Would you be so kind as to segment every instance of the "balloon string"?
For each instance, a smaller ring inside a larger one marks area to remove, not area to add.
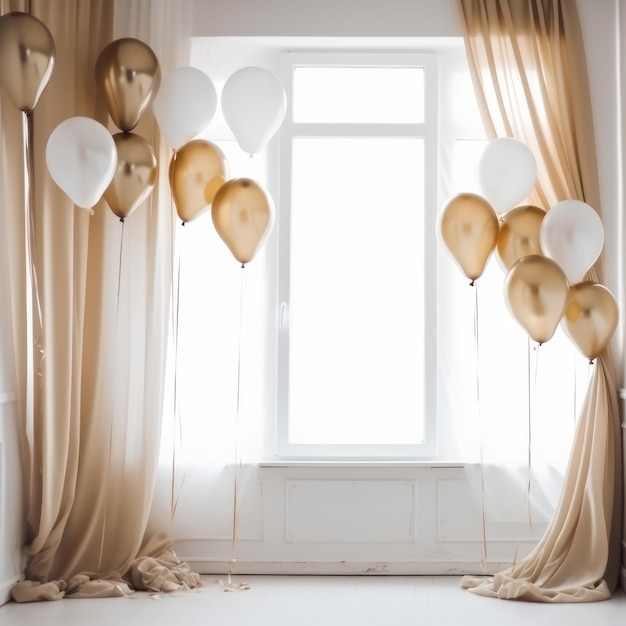
[[[472,281],[472,285],[474,289],[475,300],[474,305],[474,334],[476,369],[476,392],[477,414],[480,434],[479,435],[479,451],[480,473],[482,502],[481,503],[483,552],[483,557],[481,562],[482,568],[486,565],[488,558],[486,523],[486,498],[483,441],[483,431],[482,416],[480,398],[480,361],[479,338],[479,302],[478,285]]]
[[[25,155],[24,153],[25,214],[24,218],[25,240],[25,253],[26,275],[29,285],[26,291],[26,307],[27,329],[26,337],[27,347],[27,370],[30,374],[30,378],[27,383],[27,417],[28,423],[34,426],[35,416],[40,414],[43,394],[43,384],[45,357],[42,308],[41,303],[37,268],[38,264],[36,246],[36,235],[34,211],[35,199],[34,176],[33,129],[33,120],[32,113],[25,112],[23,118]]]
[[[105,539],[107,526],[107,519],[109,499],[109,475],[112,464],[113,431],[114,417],[114,402],[112,399],[110,410],[109,432],[108,453],[106,467],[104,474],[104,501],[103,516],[97,570],[100,571],[104,552]],[[118,278],[116,300],[116,308],[114,330],[114,345],[111,370],[114,374],[117,370],[118,350],[119,316],[120,312],[121,292],[125,222],[122,221],[118,262]]]
[[[174,377],[173,406],[174,414],[173,427],[172,460],[171,507],[171,520],[173,521],[177,510],[180,494],[185,481],[186,472],[184,470],[178,494],[176,492],[177,445],[178,442],[182,453],[183,442],[182,419],[180,410],[179,393],[178,385],[179,381],[178,375],[179,359],[179,323],[181,290],[182,258],[180,247],[176,246],[175,262],[176,264],[176,279],[175,298],[173,304],[173,331],[174,353]]]
[[[531,347],[530,337],[527,337],[527,365],[528,413],[527,424],[528,440],[527,463],[527,480],[526,493],[528,520],[531,531],[533,530],[533,524],[531,506],[532,457],[532,428],[535,400],[537,393],[538,367],[539,365],[539,352],[541,345]],[[534,372],[531,385],[531,351],[535,351],[535,357]]]
[[[239,429],[241,398],[241,381],[242,347],[243,307],[244,281],[243,263],[241,267],[240,280],[239,319],[238,348],[237,365],[236,400],[235,433],[234,451],[235,461],[234,465],[233,494],[232,542],[231,545],[231,557],[228,570],[228,582],[219,581],[224,585],[226,591],[238,591],[250,589],[248,583],[233,583],[232,578],[234,571],[236,560],[236,552],[239,521],[239,499],[238,495],[239,485],[239,475],[242,463],[239,453]]]

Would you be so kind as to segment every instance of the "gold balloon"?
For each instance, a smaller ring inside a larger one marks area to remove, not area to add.
[[[127,217],[148,197],[155,185],[157,173],[157,161],[154,149],[149,142],[139,135],[132,133],[119,133],[113,136],[117,152],[117,164],[113,179],[104,193],[104,197],[110,208],[122,221]]]
[[[549,340],[553,335],[564,313],[567,302],[569,285],[566,277],[559,265],[550,259],[539,255],[531,255],[522,258],[514,264],[505,279],[505,297],[509,310],[533,340],[541,344]]]
[[[496,248],[497,255],[506,270],[510,270],[513,265],[521,258],[525,256],[542,254],[539,238],[541,224],[546,212],[541,208],[530,205],[524,205],[510,210],[501,216],[499,236]]]
[[[213,202],[212,209],[212,218],[216,230],[235,258],[244,265],[252,260],[271,231],[274,219],[274,206],[271,198],[267,192],[253,180],[245,178],[240,178],[227,181],[218,192]]]
[[[169,175],[172,193],[178,215],[183,222],[191,221],[209,209],[216,194],[228,177],[228,167],[224,153],[214,144],[205,140],[197,139],[189,142],[173,155],[170,165]]]
[[[571,286],[563,321],[564,330],[583,355],[591,361],[600,355],[611,339],[617,327],[619,316],[618,304],[610,290],[599,284],[588,281],[584,281]]]
[[[47,27],[38,19],[26,13],[13,12],[0,16],[0,84],[16,107],[25,112],[32,112],[48,82],[53,70],[56,50],[52,36]]]
[[[469,193],[461,193],[448,201],[442,210],[439,222],[439,232],[443,241],[463,272],[472,282],[483,273],[485,266],[497,243],[499,230],[498,218],[494,209],[485,199],[478,195]]]
[[[109,113],[114,123],[120,130],[128,132],[134,129],[144,111],[158,90],[161,76],[159,62],[151,48],[144,43],[134,38],[123,38],[114,41],[105,47],[98,57],[95,68],[96,82],[105,99]]]

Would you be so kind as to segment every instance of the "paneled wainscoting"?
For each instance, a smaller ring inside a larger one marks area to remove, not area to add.
[[[236,525],[222,520],[222,536],[176,537],[175,551],[199,573],[210,574],[232,571],[247,574],[349,574],[380,573],[410,575],[481,573],[498,570],[530,551],[545,530],[547,520],[536,519],[531,523],[522,515],[517,519],[483,519],[480,481],[470,481],[464,467],[457,465],[433,465],[410,463],[274,463],[255,468],[243,468],[245,489],[240,489]],[[231,472],[224,475],[224,481],[234,480]],[[502,499],[517,497],[503,492]],[[227,517],[233,511],[224,510],[220,514]],[[231,531],[234,526],[236,530],[234,543]]]

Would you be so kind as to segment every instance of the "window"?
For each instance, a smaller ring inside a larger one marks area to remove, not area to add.
[[[434,272],[426,270],[428,263],[434,264],[434,211],[426,209],[437,205],[437,79],[434,54],[288,53],[282,55],[282,78],[289,106],[281,134],[281,167],[279,267],[280,318],[278,388],[278,454],[285,457],[423,457],[435,454],[435,341]]]
[[[502,294],[503,272],[494,258],[473,291],[436,237],[436,220],[441,206],[453,194],[464,191],[480,193],[474,173],[485,139],[461,40],[424,43],[399,52],[388,42],[367,42],[368,53],[356,52],[357,41],[342,51],[286,52],[284,41],[246,41],[245,58],[241,42],[209,40],[196,47],[199,68],[223,80],[241,66],[261,61],[284,82],[290,108],[281,132],[264,152],[251,159],[237,145],[220,114],[202,136],[217,143],[227,155],[231,177],[250,176],[268,189],[280,214],[274,231],[255,260],[243,272],[214,232],[209,212],[179,230],[179,313],[176,333],[176,396],[183,434],[174,425],[163,430],[170,439],[185,439],[185,458],[221,466],[232,459],[233,423],[246,430],[245,460],[249,462],[319,458],[424,460],[451,463],[477,460],[481,446],[485,458],[527,458],[529,395],[532,401],[533,422],[565,432],[566,424],[542,417],[544,410],[574,424],[585,381],[578,383],[573,404],[570,350],[564,363],[556,362],[557,341],[542,346],[538,376],[529,376],[528,358],[534,372],[536,351],[528,351],[527,336],[507,311]],[[475,317],[480,325],[480,376],[477,363],[474,328]],[[546,396],[564,408],[557,412],[548,410]],[[566,458],[569,436],[557,438]],[[562,373],[558,382],[541,374]],[[478,376],[481,382],[479,407],[476,396]],[[515,407],[503,419],[502,406]]]

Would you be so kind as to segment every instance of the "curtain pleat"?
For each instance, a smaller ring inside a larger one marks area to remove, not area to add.
[[[116,37],[134,36],[153,48],[165,73],[188,58],[187,43],[173,27],[187,8],[186,2],[166,3],[138,0],[116,3],[106,0],[32,0],[31,12],[49,28],[57,47],[53,74],[33,114],[35,259],[42,313],[41,329],[35,329],[36,342],[33,371],[29,371],[26,357],[28,344],[25,240],[21,116],[2,98],[2,178],[13,182],[1,191],[8,211],[6,241],[9,247],[12,314],[21,423],[20,436],[27,494],[26,581],[13,587],[13,597],[19,601],[48,599],[126,595],[136,589],[166,591],[197,586],[200,579],[174,555],[171,539],[162,533],[145,535],[154,486],[159,448],[171,290],[173,218],[167,178],[169,155],[150,110],[146,112],[135,132],[152,143],[160,161],[159,179],[151,196],[122,224],[102,200],[94,208],[94,215],[73,205],[48,174],[44,153],[49,135],[63,119],[80,115],[95,119],[116,132],[95,81],[94,66],[102,49]],[[127,32],[119,35],[114,29],[114,12],[138,9],[141,21],[152,26],[146,32],[126,21]],[[35,409],[28,412],[29,376],[34,382]],[[25,3],[11,10],[28,10]]]
[[[601,214],[592,113],[583,41],[575,2],[564,0],[460,0],[468,60],[485,127],[490,138],[513,137],[528,145],[536,157],[538,173],[532,201],[547,210],[557,202],[568,199],[584,200]],[[622,477],[621,436],[614,367],[611,351],[608,347],[597,360],[581,412],[560,499],[548,529],[533,551],[510,569],[493,577],[464,577],[462,586],[482,595],[549,602],[597,601],[609,598],[618,578],[622,501]],[[603,278],[601,258],[586,278],[597,282]]]

